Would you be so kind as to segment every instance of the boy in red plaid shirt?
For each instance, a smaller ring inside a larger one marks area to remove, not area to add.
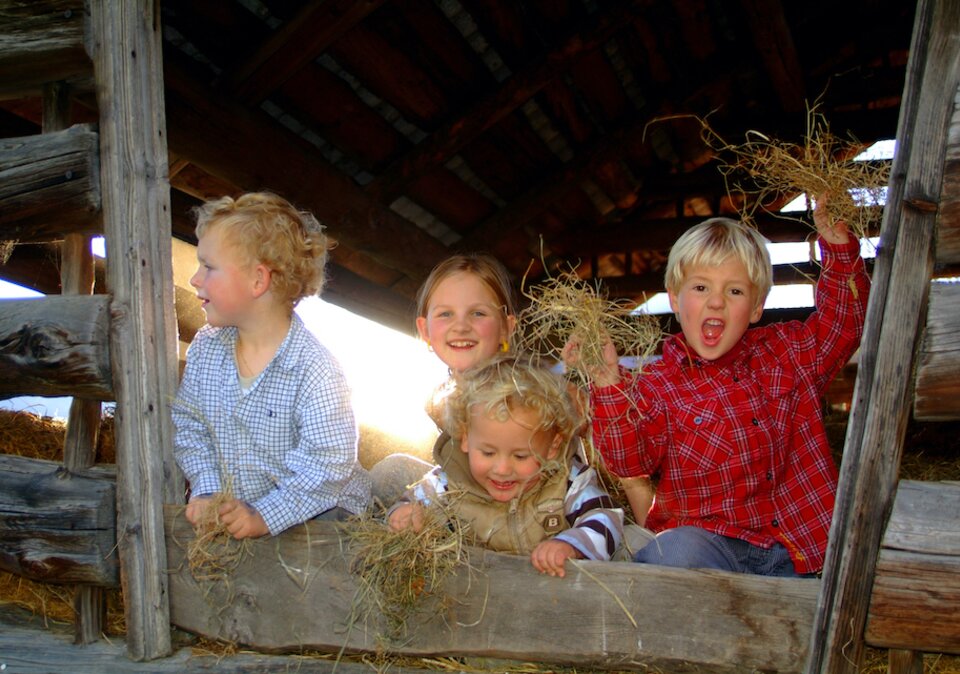
[[[686,568],[710,568],[775,576],[806,576],[822,570],[838,478],[823,424],[821,397],[830,381],[856,350],[863,329],[869,286],[857,239],[849,235],[845,223],[831,221],[822,198],[814,214],[823,264],[816,290],[816,309],[804,322],[794,321],[749,329],[759,319],[773,280],[766,240],[754,229],[727,218],[712,218],[686,232],[670,251],[665,286],[683,332],[665,339],[662,358],[634,377],[619,369],[615,347],[606,345],[606,368],[593,374],[592,398],[594,442],[612,471],[622,477],[658,476],[656,497],[645,522],[658,536],[635,554],[634,561]],[[576,343],[567,344],[567,364],[577,362]]]

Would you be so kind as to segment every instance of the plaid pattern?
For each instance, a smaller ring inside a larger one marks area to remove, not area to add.
[[[202,327],[188,349],[186,368],[173,409],[176,459],[190,484],[193,494],[214,494],[229,485],[235,495],[259,511],[272,535],[338,506],[356,514],[365,510],[370,497],[370,480],[357,459],[357,428],[351,404],[349,387],[337,361],[294,314],[290,330],[274,357],[246,393],[241,392],[235,360],[236,328]]]
[[[824,265],[816,292],[816,311],[803,323],[796,321],[748,330],[736,347],[716,361],[704,361],[687,349],[682,333],[669,337],[664,344],[663,357],[632,379],[626,374],[621,384],[592,391],[595,443],[612,471],[621,476],[660,475],[655,501],[646,523],[655,532],[688,524],[766,548],[779,540],[790,553],[798,573],[814,573],[822,568],[834,503],[837,473],[823,425],[821,397],[831,379],[853,354],[860,340],[870,284],[856,242],[837,247],[820,242]]]

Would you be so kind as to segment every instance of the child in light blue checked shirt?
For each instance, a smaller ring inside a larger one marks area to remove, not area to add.
[[[357,458],[357,428],[346,378],[334,356],[310,333],[293,310],[299,300],[322,290],[328,243],[320,222],[271,193],[249,193],[234,199],[226,196],[197,208],[198,269],[191,280],[206,314],[207,324],[198,331],[187,352],[187,362],[173,410],[175,427],[175,457],[191,487],[185,517],[196,527],[212,520],[207,510],[216,504],[219,519],[236,539],[277,533],[312,518],[339,519],[364,511],[370,498],[370,480]]]

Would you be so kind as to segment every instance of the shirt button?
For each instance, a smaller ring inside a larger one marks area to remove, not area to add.
[[[759,421],[757,418],[753,418],[752,417],[751,422],[754,426],[758,426],[759,425]]]
[[[772,473],[771,471],[767,471],[766,476],[767,481],[772,480]]]
[[[702,417],[698,416],[694,418],[694,423],[698,425],[702,423]]]
[[[772,526],[777,527],[779,527],[779,522],[776,518],[772,520]]]

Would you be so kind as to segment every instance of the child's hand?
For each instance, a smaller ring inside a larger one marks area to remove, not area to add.
[[[608,338],[604,343],[602,353],[604,362],[602,366],[589,368],[587,374],[595,387],[603,387],[615,385],[620,383],[619,367],[619,358],[616,348]],[[579,341],[572,337],[564,346],[561,353],[562,359],[567,368],[577,367],[580,361]]]
[[[583,556],[568,543],[553,538],[540,543],[531,554],[531,561],[533,565],[539,572],[558,577],[564,577],[565,573],[564,563],[568,559],[579,559]]]
[[[185,511],[185,516],[188,522],[196,529],[201,524],[205,512],[213,500],[213,496],[192,496],[187,505]]]
[[[394,531],[401,531],[412,527],[415,532],[419,532],[423,528],[424,522],[424,509],[420,504],[408,503],[398,507],[390,514],[389,521],[390,528]]]
[[[238,499],[232,499],[223,503],[218,510],[221,522],[226,526],[228,532],[236,539],[259,537],[268,534],[269,530],[261,515],[251,506],[245,502]]]
[[[817,197],[816,204],[813,215],[815,226],[821,238],[831,244],[846,244],[849,240],[849,234],[846,222],[842,220],[838,220],[834,221],[832,216],[829,214],[827,206],[831,197],[827,194],[822,194]]]

